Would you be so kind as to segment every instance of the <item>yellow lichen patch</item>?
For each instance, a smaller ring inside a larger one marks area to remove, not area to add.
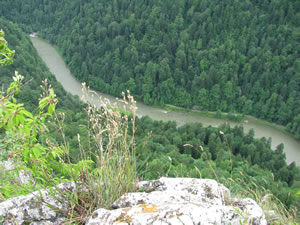
[[[176,213],[176,216],[179,217],[185,215],[182,213]]]
[[[132,217],[127,215],[126,213],[121,213],[121,215],[116,218],[114,222],[119,222],[123,223],[124,222],[130,224],[132,221]]]
[[[154,205],[141,204],[140,206],[142,209],[142,213],[148,213],[159,212],[159,211],[156,206],[157,205],[152,204]]]
[[[122,211],[127,212],[128,212],[130,208],[123,208]]]

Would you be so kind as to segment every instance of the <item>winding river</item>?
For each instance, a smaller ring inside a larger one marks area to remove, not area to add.
[[[138,108],[137,115],[139,117],[147,115],[155,120],[162,120],[167,121],[172,120],[176,121],[179,126],[191,122],[201,122],[205,127],[210,125],[216,127],[223,123],[228,123],[232,126],[237,125],[243,125],[245,133],[251,129],[254,129],[255,133],[255,137],[259,138],[263,137],[272,138],[272,147],[274,150],[279,143],[284,143],[284,150],[286,154],[288,163],[295,161],[298,166],[300,165],[300,141],[295,140],[294,138],[271,127],[253,122],[247,123],[238,123],[226,121],[221,119],[205,117],[198,115],[194,115],[184,112],[167,111],[162,109],[151,107],[138,102],[137,105]],[[82,86],[72,75],[66,66],[63,59],[57,52],[55,48],[46,41],[42,40],[37,37],[31,37],[31,40],[38,53],[50,70],[55,76],[58,81],[62,84],[66,91],[70,92],[71,94],[81,96],[82,94]],[[102,93],[96,92],[102,97],[114,102],[116,98]],[[95,101],[93,104],[97,104]]]

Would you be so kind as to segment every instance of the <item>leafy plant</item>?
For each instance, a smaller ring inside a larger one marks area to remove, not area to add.
[[[46,122],[47,118],[52,116],[57,101],[53,89],[49,88],[47,93],[41,98],[39,106],[39,112],[35,115],[25,109],[24,105],[17,102],[13,95],[17,94],[22,86],[22,80],[25,78],[16,72],[13,81],[7,91],[7,96],[1,96],[0,105],[1,103],[0,116],[0,129],[4,134],[0,141],[2,148],[0,155],[2,160],[13,160],[16,164],[16,169],[18,172],[22,170],[30,171],[34,179],[32,183],[36,182],[45,186],[51,185],[59,180],[54,176],[55,172],[55,168],[60,168],[56,165],[61,163],[61,161],[57,159],[64,154],[64,150],[58,146],[54,147],[40,144],[38,140],[39,135],[47,131]],[[43,110],[47,107],[47,111]]]
[[[13,62],[13,59],[15,52],[16,51],[12,50],[9,49],[7,41],[5,39],[5,35],[3,30],[0,30],[0,65],[2,66],[10,64]]]
[[[15,97],[23,87],[27,85],[30,81],[22,84],[24,77],[16,71],[12,82],[7,90],[6,95],[0,94],[0,129],[1,135],[0,144],[1,148],[0,157],[1,160],[11,160],[16,163],[13,170],[5,171],[5,175],[1,181],[0,191],[3,198],[7,198],[15,195],[27,193],[39,188],[53,185],[63,181],[59,177],[60,165],[64,162],[59,158],[65,153],[63,147],[51,145],[49,141],[47,145],[42,145],[38,139],[40,135],[48,130],[46,124],[47,119],[52,117],[57,101],[56,96],[52,88],[47,86],[47,81],[44,81],[44,92],[39,102],[39,109],[37,113],[33,114],[25,109],[24,104],[18,103]],[[0,61],[1,65],[6,65],[11,62],[14,52],[9,49],[5,40],[3,31],[1,31],[1,53],[3,57]],[[15,182],[14,177],[25,171],[30,172],[32,179],[29,183],[25,184]],[[14,188],[17,184],[19,188]]]
[[[42,85],[43,93],[39,101],[39,106],[37,113],[33,114],[25,109],[24,104],[18,103],[15,97],[28,82],[22,84],[24,77],[16,72],[5,96],[0,95],[0,132],[1,160],[12,160],[16,163],[14,171],[4,171],[6,179],[0,180],[0,192],[3,199],[20,194],[24,194],[40,188],[49,187],[50,194],[59,200],[64,199],[69,203],[67,209],[55,209],[61,211],[68,218],[70,223],[82,224],[95,208],[102,207],[109,208],[114,201],[126,192],[135,190],[136,174],[135,143],[135,116],[136,112],[135,101],[129,92],[119,101],[124,107],[120,110],[115,110],[117,106],[108,104],[108,102],[102,101],[101,107],[97,108],[89,104],[87,109],[88,115],[88,146],[82,145],[78,134],[78,140],[81,151],[80,160],[72,159],[69,153],[69,146],[66,140],[64,130],[64,113],[56,113],[57,99],[53,89],[45,80]],[[46,139],[45,143],[39,142],[39,135],[47,136],[47,122],[52,119],[62,137],[62,144],[58,144],[53,140]],[[74,181],[79,191],[74,193],[66,192],[56,189],[55,185],[65,181]],[[32,181],[28,184],[12,183],[11,179],[17,176],[23,170],[29,171],[32,175]],[[8,57],[2,60],[4,66],[13,55],[7,53]],[[52,208],[54,207],[41,198],[41,202]],[[3,49],[3,52],[11,52]]]

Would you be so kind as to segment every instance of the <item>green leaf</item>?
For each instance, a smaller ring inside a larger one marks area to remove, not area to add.
[[[44,109],[49,102],[49,97],[44,97],[46,98],[41,99],[39,103],[39,107],[41,110]]]
[[[34,148],[32,150],[32,154],[33,154],[35,158],[39,158],[41,155],[40,151],[38,150],[40,149]]]
[[[33,118],[33,116],[29,111],[25,110],[21,110],[20,112],[26,116],[30,118]]]
[[[61,212],[62,210],[56,207],[49,204],[46,204],[46,206],[54,211]]]
[[[48,107],[48,112],[51,116],[53,113],[54,109],[54,105],[52,104],[51,103]]]

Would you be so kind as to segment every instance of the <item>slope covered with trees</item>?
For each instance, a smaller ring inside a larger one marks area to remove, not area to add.
[[[153,121],[148,117],[144,117],[140,120],[137,120],[136,128],[137,152],[137,167],[139,176],[147,179],[155,179],[162,176],[183,177],[209,178],[218,180],[232,189],[234,193],[247,192],[254,200],[257,196],[253,193],[259,194],[264,188],[277,197],[286,205],[300,207],[300,200],[295,193],[298,191],[300,183],[300,168],[293,163],[288,166],[285,161],[285,155],[282,151],[283,145],[278,145],[274,152],[271,148],[271,141],[264,138],[258,139],[254,138],[254,134],[253,130],[247,133],[244,132],[242,127],[237,127],[231,128],[227,125],[223,125],[218,128],[210,127],[203,127],[200,123],[191,124],[187,124],[177,129],[175,122],[169,122]]]
[[[122,90],[128,89],[147,104],[171,104],[188,108],[196,105],[202,110],[232,112],[238,112],[251,115],[287,126],[290,131],[299,138],[300,132],[300,66],[298,46],[299,40],[300,2],[293,0],[235,1],[231,0],[223,1],[190,0],[186,1],[167,1],[163,0],[145,1],[65,0],[61,1],[23,0],[14,1],[4,0],[0,4],[0,14],[19,23],[28,31],[37,31],[60,48],[69,67],[78,79],[103,92],[119,96]]]
[[[252,130],[246,135],[241,127],[231,128],[225,125],[219,128],[209,127],[205,128],[200,124],[189,124],[178,129],[175,122],[162,123],[145,117],[136,121],[136,133],[137,170],[139,178],[152,179],[162,176],[174,177],[179,176],[210,178],[216,179],[226,184],[235,193],[246,192],[250,196],[261,200],[262,194],[271,193],[282,201],[288,207],[296,207],[300,208],[296,193],[300,184],[299,169],[294,163],[287,165],[285,161],[285,156],[282,150],[283,146],[279,145],[275,151],[271,150],[270,140],[262,139],[255,139]],[[32,82],[23,88],[18,101],[25,103],[29,111],[35,111],[40,93],[39,86],[45,78],[49,80],[58,96],[59,103],[57,110],[65,112],[64,129],[67,143],[74,163],[80,154],[77,142],[77,136],[79,132],[82,146],[89,146],[86,117],[83,111],[83,104],[77,99],[67,94],[55,80],[37,54],[27,36],[13,23],[0,19],[0,27],[5,30],[7,39],[11,48],[17,50],[13,65],[0,68],[1,85],[6,89],[9,81],[8,77],[12,75],[14,70],[18,70],[27,80],[34,78]],[[47,138],[56,143],[63,143],[61,138],[51,124],[46,124],[52,131]],[[2,148],[6,143],[3,137],[4,131],[0,129],[0,140]],[[41,134],[37,143],[43,143],[44,138]],[[4,190],[0,188],[0,195]]]
[[[29,38],[16,24],[0,18],[0,29],[3,29],[5,33],[5,38],[8,42],[10,48],[15,50],[14,63],[4,67],[0,67],[0,83],[1,91],[6,90],[11,82],[15,71],[17,71],[25,77],[24,82],[31,81],[22,89],[22,93],[16,96],[19,102],[25,103],[26,110],[35,111],[37,107],[42,90],[41,90],[40,86],[43,80],[47,79],[49,84],[54,88],[55,92],[59,99],[57,107],[58,112],[65,112],[65,129],[67,141],[69,142],[73,150],[74,156],[78,155],[77,149],[78,151],[77,133],[82,134],[85,132],[79,127],[79,123],[83,124],[83,118],[86,118],[84,111],[83,103],[78,99],[67,93],[50,72],[44,63],[38,55]],[[51,129],[51,124],[49,127],[51,130],[53,141],[54,139],[61,144],[62,140],[56,129]],[[43,141],[46,137],[40,137]]]

